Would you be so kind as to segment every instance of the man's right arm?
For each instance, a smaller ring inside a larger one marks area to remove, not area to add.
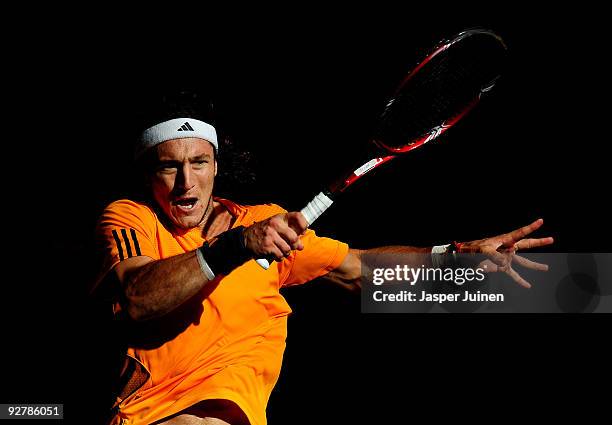
[[[121,285],[128,315],[134,320],[141,321],[152,319],[169,313],[202,289],[209,281],[201,268],[195,250],[187,253],[160,260],[155,260],[146,256],[133,257],[122,261],[115,266],[114,271]],[[308,224],[300,213],[294,213],[279,214],[252,225],[244,230],[244,245],[253,257],[281,260],[293,250],[304,249],[299,237],[305,230]]]
[[[130,318],[137,321],[144,321],[165,315],[193,296],[206,285],[209,281],[201,271],[195,251],[156,261],[149,257],[142,256],[129,258],[117,264],[114,270],[121,284],[126,303],[125,307]]]

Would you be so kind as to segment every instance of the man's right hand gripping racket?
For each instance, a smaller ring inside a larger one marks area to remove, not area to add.
[[[375,151],[362,165],[346,174],[316,196],[301,211],[310,225],[332,204],[337,196],[370,171],[390,161],[400,155],[411,151],[427,143],[437,139],[470,111],[480,100],[482,96],[493,88],[505,64],[507,49],[502,39],[493,32],[482,29],[472,29],[460,33],[451,39],[439,43],[427,57],[406,76],[386,105],[379,119],[378,128],[372,140]],[[269,269],[269,260],[259,258],[256,262],[266,269]]]

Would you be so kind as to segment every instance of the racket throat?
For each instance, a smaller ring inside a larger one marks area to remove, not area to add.
[[[396,157],[395,155],[390,155],[382,157],[376,157],[371,159],[364,163],[353,171],[352,173],[341,180],[337,181],[333,186],[331,192],[334,193],[342,192],[350,186],[359,179],[376,168],[385,163]]]

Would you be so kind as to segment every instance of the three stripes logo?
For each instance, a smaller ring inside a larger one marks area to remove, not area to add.
[[[188,122],[186,122],[176,131],[194,131],[194,130]]]
[[[130,258],[134,256],[138,256],[142,255],[140,249],[135,230],[130,228],[131,242],[127,233],[127,229],[120,229],[121,238],[116,230],[112,230],[113,236],[118,249],[120,260],[124,260],[126,258],[124,254],[127,253],[127,258]],[[135,252],[131,249],[133,245]],[[125,253],[124,252],[124,246],[125,248]]]

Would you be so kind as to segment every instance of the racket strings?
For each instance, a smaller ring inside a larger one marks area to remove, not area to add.
[[[491,36],[474,36],[458,43],[432,57],[416,72],[408,78],[396,93],[383,112],[377,138],[390,147],[401,147],[413,143],[461,113],[477,99],[483,89],[489,85],[499,74],[503,60],[504,47]]]

